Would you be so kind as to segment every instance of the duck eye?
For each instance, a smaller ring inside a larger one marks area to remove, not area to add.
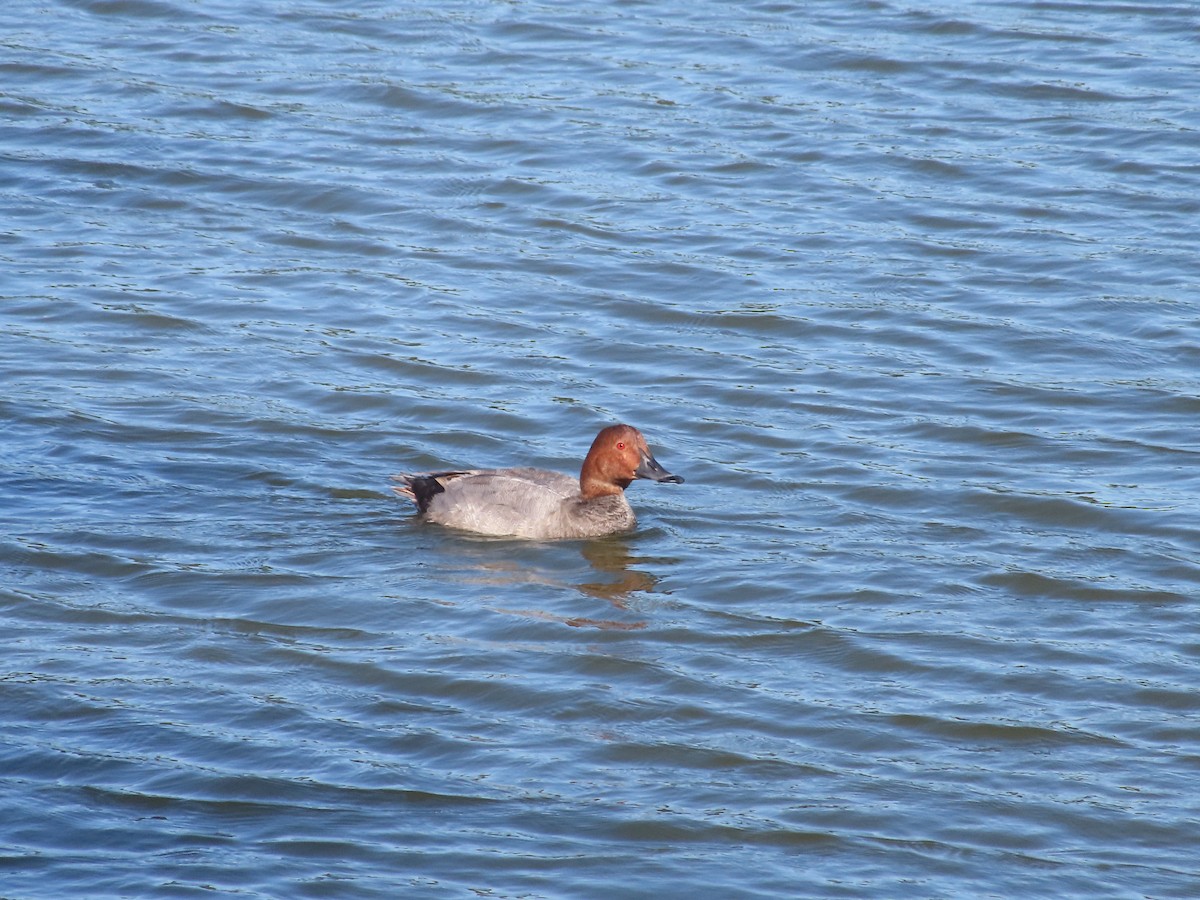
[[[619,450],[624,450],[625,448],[625,442],[621,441],[617,441],[616,448]]]

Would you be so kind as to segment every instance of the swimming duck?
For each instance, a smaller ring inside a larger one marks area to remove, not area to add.
[[[599,431],[583,462],[579,478],[531,467],[404,474],[394,476],[401,484],[393,488],[397,494],[413,501],[426,521],[488,535],[544,540],[594,537],[630,530],[637,520],[624,492],[635,479],[643,478],[665,483],[682,483],[684,479],[665,470],[651,452],[643,435],[631,425],[614,424]]]

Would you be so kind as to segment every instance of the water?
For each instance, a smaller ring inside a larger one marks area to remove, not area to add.
[[[1200,893],[1200,727],[1198,614],[1200,347],[1195,3],[710,2],[193,4],[174,0],[17,1],[0,11],[0,617],[0,895],[6,898],[223,896],[274,897],[1190,897]],[[440,465],[533,463],[572,471],[600,425],[636,423],[684,486],[634,485],[637,532],[601,541],[539,544],[473,539],[421,525],[386,489],[390,473]]]

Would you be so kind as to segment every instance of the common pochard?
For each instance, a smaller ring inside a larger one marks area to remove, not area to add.
[[[542,540],[594,537],[632,529],[637,521],[623,491],[636,479],[643,478],[659,482],[682,483],[684,479],[665,470],[652,454],[643,435],[633,426],[618,424],[601,429],[587,453],[578,479],[556,472],[527,467],[486,470],[463,470],[396,475],[402,485],[392,488],[397,494],[412,500],[427,521],[483,534]]]

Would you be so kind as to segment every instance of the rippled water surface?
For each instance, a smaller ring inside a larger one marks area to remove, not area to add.
[[[1200,10],[1194,2],[634,2],[247,3],[174,0],[15,0],[0,9],[0,562],[0,897],[123,897],[1193,897],[1200,893],[1200,439],[1200,113],[1196,103]],[[389,474],[439,466],[530,464],[574,471],[597,428],[614,420],[637,424],[683,485],[634,484],[638,529],[606,540],[544,544],[475,538],[420,523],[388,490]]]

